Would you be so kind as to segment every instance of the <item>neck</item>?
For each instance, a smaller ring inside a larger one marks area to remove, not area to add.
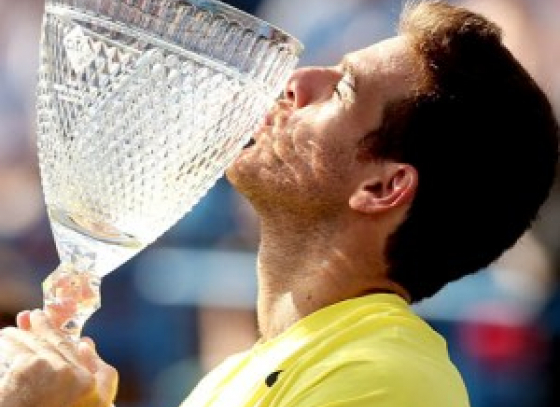
[[[259,326],[264,341],[270,339],[281,333],[300,319],[322,308],[344,300],[376,292],[395,292],[406,298],[406,292],[386,277],[386,270],[382,257],[383,249],[378,236],[370,230],[348,230],[350,224],[339,220],[325,223],[303,222],[300,216],[294,222],[262,219],[261,224],[261,243],[259,249],[258,266],[259,289],[257,310]],[[364,245],[364,240],[370,244]]]

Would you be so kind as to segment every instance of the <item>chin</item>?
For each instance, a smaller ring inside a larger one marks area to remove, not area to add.
[[[250,184],[255,184],[256,174],[251,174],[248,170],[246,163],[242,163],[238,159],[232,163],[229,168],[225,172],[226,178],[235,189],[239,192],[244,194],[245,190],[252,189]]]
[[[251,171],[254,167],[243,164],[236,161],[229,167],[225,173],[226,178],[235,190],[247,199],[255,209],[262,207],[265,202],[270,200],[269,198],[270,192],[267,188],[267,183],[262,180],[257,171]]]
[[[258,161],[258,154],[254,151],[254,147],[243,149],[236,158],[226,170],[225,174],[228,180],[236,187],[251,181],[254,182],[258,176],[258,172],[261,165]]]

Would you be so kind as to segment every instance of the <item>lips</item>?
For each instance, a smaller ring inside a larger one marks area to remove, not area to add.
[[[244,146],[243,149],[246,149],[251,147],[256,144],[256,141],[252,136]]]
[[[263,121],[259,129],[255,133],[247,142],[242,149],[248,149],[255,145],[258,141],[262,133],[269,133],[273,128],[277,127],[286,122],[288,116],[287,107],[281,103],[277,103],[265,116]]]
[[[259,138],[261,133],[263,132],[265,128],[270,127],[267,125],[263,122],[263,123],[247,141],[245,145],[244,144],[243,149],[248,149],[255,145],[257,142]]]

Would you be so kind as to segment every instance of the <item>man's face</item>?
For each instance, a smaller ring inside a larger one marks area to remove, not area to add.
[[[247,196],[258,209],[287,206],[297,210],[339,210],[341,205],[347,206],[349,196],[364,175],[364,161],[358,159],[360,151],[360,141],[366,134],[380,126],[384,107],[389,102],[407,96],[419,79],[418,67],[405,37],[399,36],[346,55],[338,65],[331,67],[311,67],[296,70],[288,81],[283,98],[267,116],[264,124],[254,136],[255,143],[243,151],[227,172],[228,178],[239,191]]]

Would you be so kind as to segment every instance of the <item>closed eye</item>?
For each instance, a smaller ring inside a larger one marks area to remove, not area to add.
[[[336,95],[343,101],[353,102],[355,99],[355,93],[356,91],[355,86],[355,82],[350,72],[346,72],[342,77],[336,84],[333,90]]]

